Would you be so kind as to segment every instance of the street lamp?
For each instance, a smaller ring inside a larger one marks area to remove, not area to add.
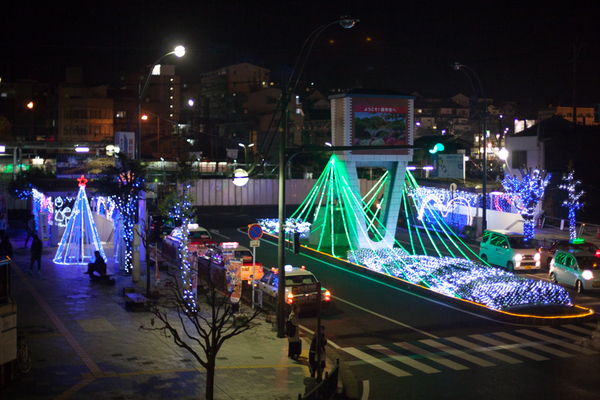
[[[286,115],[290,97],[295,91],[311,50],[318,36],[327,28],[338,23],[346,29],[352,28],[359,20],[344,16],[339,19],[321,26],[314,30],[307,38],[304,43],[296,60],[288,81],[283,88],[279,103],[281,108],[281,120],[286,125],[280,130],[279,157],[279,180],[278,203],[279,233],[278,231],[278,273],[279,279],[277,303],[277,337],[281,338],[285,337],[284,328],[286,318],[285,313],[286,298],[285,293],[285,228],[286,224],[285,217],[285,178],[286,156],[287,132],[287,122]],[[317,324],[317,338],[320,334],[320,319]],[[294,74],[298,68],[298,73],[294,82]]]
[[[480,112],[481,117],[483,121],[482,123],[483,135],[483,152],[482,175],[483,173],[482,188],[483,201],[482,210],[482,232],[487,228],[487,219],[486,217],[487,201],[487,135],[486,122],[488,110],[487,102],[478,75],[469,67],[458,62],[454,62],[453,69],[463,71],[468,78],[476,99],[477,99],[477,94],[472,79],[467,70],[471,72],[475,77],[477,81],[482,98],[484,107]]]
[[[140,113],[141,103],[148,86],[154,69],[157,64],[164,58],[170,55],[174,55],[180,58],[185,55],[185,47],[180,45],[172,51],[163,55],[151,65],[150,70],[142,90],[138,98],[136,107],[133,113],[129,123],[127,131],[130,131],[134,118]],[[140,131],[140,124],[138,120],[136,135],[136,158],[141,160]]]
[[[244,148],[244,156],[245,154],[244,162],[247,168],[248,164],[248,148],[253,147],[254,145],[254,143],[252,143],[246,146],[245,144],[241,143],[239,143],[239,146],[243,148]]]

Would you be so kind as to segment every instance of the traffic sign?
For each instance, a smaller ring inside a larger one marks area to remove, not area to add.
[[[259,240],[262,236],[263,232],[262,227],[258,224],[257,223],[249,225],[248,231],[248,235],[251,240]]]
[[[250,243],[250,247],[260,247],[260,240],[251,240]]]

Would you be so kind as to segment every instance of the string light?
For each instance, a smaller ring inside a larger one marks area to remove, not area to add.
[[[518,194],[521,200],[523,207],[521,214],[524,220],[523,233],[527,239],[533,239],[535,234],[535,224],[534,217],[537,206],[543,197],[544,192],[552,175],[538,169],[530,169],[526,174],[521,168],[520,170],[522,177],[521,181],[516,175],[512,176],[508,175],[503,179],[502,184],[506,193]]]
[[[559,185],[559,189],[567,190],[568,194],[568,199],[564,201],[562,205],[568,208],[569,224],[569,231],[570,241],[572,242],[577,239],[576,222],[576,211],[582,208],[584,206],[579,201],[584,192],[583,190],[577,192],[576,186],[582,183],[578,180],[574,180],[574,172],[572,169],[568,174],[564,175],[562,180],[567,182]]]
[[[82,176],[79,180],[79,190],[71,216],[61,239],[53,261],[58,264],[69,265],[84,265],[95,260],[94,252],[99,251],[105,262],[107,259],[102,246],[100,240],[85,191],[87,179]]]

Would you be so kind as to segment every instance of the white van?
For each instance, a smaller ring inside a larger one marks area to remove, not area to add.
[[[485,230],[483,236],[480,246],[479,256],[483,261],[493,265],[498,265],[504,267],[509,271],[520,270],[540,269],[540,262],[541,256],[535,239],[526,240],[525,235],[515,232],[504,230]]]

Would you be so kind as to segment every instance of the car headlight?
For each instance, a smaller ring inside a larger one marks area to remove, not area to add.
[[[538,251],[534,256],[534,260],[537,261],[539,261],[541,259],[541,255]]]
[[[518,262],[520,262],[522,260],[523,256],[521,254],[517,254],[514,256],[514,260]]]
[[[594,276],[592,271],[588,270],[584,270],[582,273],[582,275],[583,279],[588,280],[594,279],[593,278]]]

